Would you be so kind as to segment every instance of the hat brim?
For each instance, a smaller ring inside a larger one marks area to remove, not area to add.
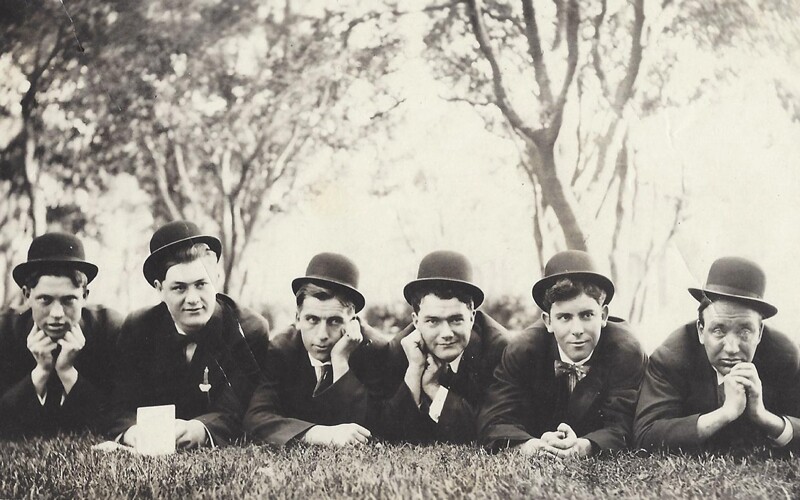
[[[295,295],[303,285],[308,283],[312,283],[319,286],[332,289],[350,298],[354,303],[356,313],[360,312],[365,307],[365,297],[355,288],[347,284],[325,278],[308,276],[296,278],[292,282],[292,290]]]
[[[177,246],[187,242],[198,243],[206,243],[212,251],[214,251],[219,261],[222,251],[222,245],[218,238],[208,235],[199,235],[181,239],[170,243],[159,248],[151,253],[146,259],[143,265],[143,274],[149,285],[155,287],[154,281],[156,280],[158,273],[158,269],[162,258],[172,249]]]
[[[765,320],[777,314],[778,308],[764,301],[756,298],[714,291],[705,289],[693,288],[688,288],[689,293],[699,302],[702,302],[704,298],[708,298],[712,302],[716,299],[729,299],[736,302],[742,303],[751,307],[760,313]]]
[[[423,278],[414,280],[405,285],[403,292],[405,298],[408,303],[411,304],[411,294],[415,288],[425,284],[438,282],[452,284],[462,287],[470,292],[473,298],[473,307],[476,309],[484,302],[484,292],[477,286],[469,282],[461,280],[442,278]]]
[[[586,271],[580,272],[567,272],[554,274],[541,279],[535,283],[532,289],[532,295],[535,302],[539,308],[546,312],[548,310],[545,306],[544,297],[547,290],[558,280],[564,278],[579,278],[588,281],[592,281],[602,288],[606,293],[604,305],[609,304],[615,293],[615,288],[613,282],[607,277],[601,274]]]
[[[91,282],[98,274],[98,267],[91,263],[83,260],[61,259],[42,259],[40,260],[34,260],[25,262],[18,265],[13,269],[12,274],[14,280],[21,288],[24,287],[28,276],[32,273],[40,270],[63,269],[73,269],[83,272],[87,278],[87,284]]]

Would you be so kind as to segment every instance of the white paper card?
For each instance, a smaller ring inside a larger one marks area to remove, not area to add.
[[[138,430],[136,442],[136,451],[145,455],[163,455],[175,453],[175,405],[161,405],[163,406],[141,407],[137,409],[137,424]]]

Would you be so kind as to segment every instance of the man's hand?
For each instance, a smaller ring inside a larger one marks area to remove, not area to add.
[[[528,456],[551,455],[557,456],[558,450],[541,439],[533,438],[524,443],[519,447],[519,451],[524,455]]]
[[[176,448],[180,449],[185,448],[189,449],[199,447],[206,443],[207,437],[206,429],[203,423],[197,420],[189,420],[175,419],[175,434]]]
[[[426,366],[422,374],[421,381],[421,387],[424,392],[429,398],[433,399],[440,388],[439,380],[440,374],[445,364],[436,359],[432,355],[428,354],[426,358]]]
[[[363,339],[360,324],[358,320],[354,318],[343,327],[344,331],[341,338],[336,343],[331,351],[331,363],[333,367],[334,375],[334,381],[349,371],[349,357],[360,345]]]
[[[76,322],[64,336],[56,342],[63,348],[55,361],[55,369],[64,387],[65,393],[68,394],[76,383],[78,378],[78,372],[74,367],[74,363],[79,353],[85,345],[86,340],[79,325]]]
[[[741,378],[731,372],[723,378],[723,388],[725,396],[725,400],[721,408],[723,411],[728,423],[732,422],[744,413],[747,403],[747,395]]]
[[[31,372],[32,381],[37,394],[41,397],[45,393],[47,381],[54,369],[53,352],[59,345],[56,343],[34,324],[33,328],[27,337],[27,347],[37,364]]]
[[[707,414],[700,415],[697,421],[697,433],[701,441],[705,440],[714,435],[726,426],[737,419],[744,413],[747,402],[747,397],[744,386],[741,384],[742,377],[738,377],[734,374],[730,373],[723,378],[723,387],[725,398],[723,406]]]
[[[746,394],[746,407],[744,411],[745,415],[768,435],[774,438],[781,434],[786,424],[782,418],[767,410],[764,405],[762,384],[757,369],[753,363],[739,363],[731,369],[728,375],[733,378],[743,387]]]
[[[366,444],[371,436],[371,432],[367,429],[355,423],[348,423],[332,426],[317,425],[310,428],[305,434],[303,438],[304,442],[315,445],[338,446],[342,446],[362,444]]]
[[[584,438],[578,438],[573,429],[567,423],[560,423],[555,432],[545,432],[540,439],[552,449],[544,450],[561,458],[572,457],[582,458],[590,456],[592,451],[592,446],[590,441]]]
[[[413,367],[417,369],[421,375],[426,366],[426,355],[423,340],[421,334],[418,330],[414,330],[413,332],[401,340],[401,345],[409,362],[409,368]]]

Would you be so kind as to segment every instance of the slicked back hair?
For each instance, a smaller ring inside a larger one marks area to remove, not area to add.
[[[300,287],[295,295],[298,312],[301,308],[306,298],[310,296],[321,301],[336,299],[343,306],[355,312],[355,304],[352,300],[340,293],[336,293],[336,291],[330,288],[311,283],[305,283]]]
[[[185,263],[192,262],[207,257],[212,257],[216,260],[218,255],[205,243],[194,243],[188,242],[184,245],[181,245],[164,258],[159,268],[159,272],[156,278],[159,281],[163,281],[169,268],[175,265]]]
[[[454,283],[439,281],[430,281],[432,282],[419,284],[413,288],[409,294],[411,299],[411,305],[415,313],[419,313],[421,301],[428,295],[433,295],[444,300],[454,298],[467,305],[470,310],[474,310],[474,298],[467,288]]]

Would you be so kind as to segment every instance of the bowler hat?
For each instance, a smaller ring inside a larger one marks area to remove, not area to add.
[[[430,253],[421,260],[416,279],[405,285],[403,292],[407,302],[412,303],[411,296],[414,290],[427,283],[433,283],[440,282],[454,284],[467,290],[472,296],[475,308],[481,305],[484,300],[484,292],[473,283],[473,272],[471,264],[465,256],[457,252],[441,250]]]
[[[777,308],[763,300],[766,282],[765,273],[759,265],[749,260],[738,257],[723,257],[716,260],[712,265],[709,271],[705,287],[701,288],[688,288],[689,293],[697,300],[701,301],[706,298],[712,301],[726,298],[749,306],[761,313],[764,319],[774,316],[777,312]]]
[[[219,260],[222,249],[221,241],[213,236],[202,234],[197,225],[189,221],[179,220],[163,224],[153,235],[150,241],[150,254],[145,261],[143,267],[143,273],[147,281],[151,286],[155,286],[154,282],[158,277],[165,258],[171,254],[180,245],[187,242],[194,243],[206,243],[215,254]]]
[[[95,278],[98,272],[97,266],[85,260],[85,254],[82,242],[75,235],[57,232],[51,232],[35,238],[30,245],[27,256],[27,261],[18,265],[13,269],[12,274],[15,281],[22,288],[28,276],[34,271],[41,270],[75,269],[84,273],[89,283]]]
[[[328,288],[342,294],[353,301],[357,313],[365,306],[365,298],[357,289],[359,277],[357,266],[348,258],[338,253],[321,253],[314,256],[308,264],[305,276],[296,278],[292,282],[292,289],[295,295],[304,284],[311,283]]]
[[[537,305],[544,311],[548,310],[545,303],[545,292],[561,278],[577,278],[595,283],[605,291],[606,295],[604,304],[609,304],[615,292],[614,283],[606,276],[598,272],[593,260],[589,254],[583,251],[575,250],[567,250],[555,254],[546,264],[544,277],[537,281],[532,288],[532,295]]]

